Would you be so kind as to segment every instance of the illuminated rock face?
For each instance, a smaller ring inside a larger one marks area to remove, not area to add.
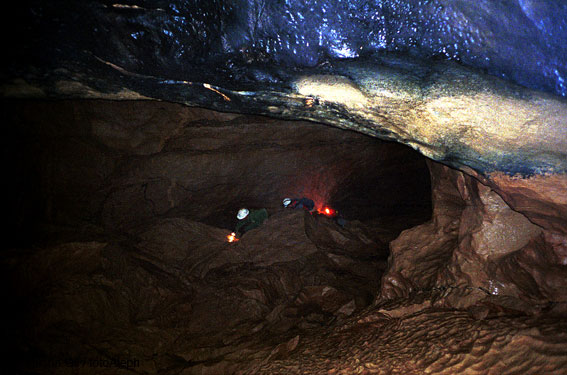
[[[529,1],[511,1],[505,11],[489,1],[476,3],[433,1],[318,2],[310,8],[294,0],[275,5],[260,1],[233,3],[213,2],[202,8],[190,2],[122,4],[93,1],[81,6],[64,1],[32,5],[26,13],[32,21],[24,36],[32,42],[17,50],[2,80],[1,93],[6,97],[55,97],[164,100],[226,111],[265,114],[276,117],[312,120],[407,144],[428,157],[477,177],[494,188],[512,208],[525,214],[532,222],[562,233],[565,227],[565,195],[561,190],[567,168],[567,103],[564,98],[565,53],[565,6]],[[521,197],[513,192],[529,176],[531,185],[545,185],[553,193],[531,194]],[[425,59],[435,54],[458,57],[463,64]],[[387,53],[405,51],[411,54],[392,56]],[[549,92],[535,91],[515,83]],[[509,78],[504,80],[486,72]]]
[[[343,118],[326,120],[340,126],[382,137],[390,138],[414,147],[426,156],[473,175],[490,185],[506,199],[513,196],[514,181],[529,179],[524,185],[531,185],[533,190],[542,190],[541,194],[527,194],[523,205],[520,199],[507,201],[516,209],[537,221],[539,217],[545,216],[555,222],[552,227],[563,232],[567,226],[565,219],[566,195],[564,191],[567,154],[567,102],[552,96],[510,85],[500,80],[447,64],[441,64],[434,67],[395,58],[381,58],[385,65],[379,69],[366,63],[350,63],[341,66],[343,76],[307,76],[297,79],[295,87],[300,94],[318,99],[322,108],[313,110],[313,117],[324,116],[325,107],[339,106]],[[534,212],[529,208],[537,206],[536,200],[544,200],[549,208],[547,214]]]
[[[494,301],[501,297],[515,299],[514,308],[533,312],[546,307],[549,300],[564,306],[567,301],[562,285],[567,282],[565,236],[543,228],[532,223],[523,215],[511,209],[498,194],[475,179],[460,172],[429,162],[433,184],[434,213],[432,221],[404,232],[390,245],[392,251],[389,268],[383,279],[381,296],[390,299],[406,297],[412,292],[421,290],[446,289],[450,291],[438,304],[454,307],[467,307],[484,300]]]

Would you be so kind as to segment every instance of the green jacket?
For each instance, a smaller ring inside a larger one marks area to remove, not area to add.
[[[249,214],[245,219],[239,220],[234,231],[238,233],[243,229],[243,233],[258,227],[268,218],[267,209],[263,208],[258,210],[250,210]]]

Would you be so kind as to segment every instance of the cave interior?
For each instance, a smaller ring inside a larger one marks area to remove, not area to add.
[[[324,326],[337,318],[344,319],[374,303],[389,254],[388,243],[404,230],[432,219],[430,172],[424,157],[410,147],[307,121],[284,121],[261,116],[231,114],[155,101],[31,100],[12,100],[4,102],[3,109],[12,132],[3,150],[14,160],[9,169],[10,221],[7,239],[13,249],[5,254],[14,284],[7,292],[17,304],[12,305],[15,332],[30,321],[47,319],[45,309],[58,309],[70,302],[57,302],[72,284],[83,301],[71,303],[83,313],[67,312],[46,323],[49,334],[62,334],[60,324],[67,324],[77,339],[90,340],[91,331],[80,322],[76,332],[71,323],[81,314],[94,314],[100,299],[86,297],[91,293],[104,293],[104,304],[119,302],[126,311],[108,306],[112,323],[94,315],[90,325],[138,324],[142,320],[168,320],[157,325],[164,329],[169,325],[191,327],[191,344],[232,330],[248,336],[251,324],[259,324],[267,313],[274,315],[268,332],[285,335],[298,330]],[[229,243],[227,237],[237,222],[236,214],[240,208],[267,209],[269,216],[266,222]],[[66,341],[60,348],[51,341],[49,349],[31,346],[26,335],[19,349],[48,358],[60,358],[68,349]],[[315,209],[286,208],[281,204],[284,197],[308,197],[315,202]],[[104,290],[100,279],[132,283],[110,293],[126,294],[116,301]],[[288,291],[284,285],[271,285],[271,273],[293,284]],[[117,262],[141,269],[116,271]],[[47,331],[32,339],[42,344]],[[335,212],[330,216],[322,211],[327,207]]]
[[[69,0],[27,2],[9,16],[23,24],[6,43],[14,53],[3,65],[0,87],[4,132],[2,139],[7,226],[1,262],[6,367],[22,374],[430,374],[567,374],[567,111],[566,6],[554,1],[509,1],[506,9],[496,2],[402,1],[260,1],[123,1],[91,0],[81,5]],[[255,228],[232,238],[240,209],[267,210],[268,218]],[[284,198],[312,198],[315,209],[286,208],[281,203]]]

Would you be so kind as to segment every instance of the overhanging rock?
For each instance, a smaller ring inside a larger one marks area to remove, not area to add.
[[[305,69],[289,73],[284,82],[269,85],[259,82],[254,89],[239,90],[234,82],[229,89],[217,83],[172,80],[138,75],[95,59],[92,64],[99,67],[98,73],[87,77],[76,72],[66,71],[64,77],[56,74],[46,79],[33,78],[26,81],[14,81],[2,87],[3,97],[32,97],[129,99],[133,98],[163,100],[226,111],[265,114],[276,117],[312,120],[407,144],[433,160],[439,161],[477,177],[500,193],[512,207],[524,213],[537,224],[559,231],[565,230],[567,213],[567,99],[521,87],[506,81],[448,62],[430,64],[397,57],[376,57],[370,60],[338,62],[324,69]],[[519,200],[510,188],[519,184],[538,191]],[[543,204],[547,213],[533,208]],[[528,179],[530,184],[518,182]]]
[[[58,0],[48,4],[32,2],[27,9],[15,13],[27,27],[14,33],[7,46],[15,51],[0,79],[1,97],[86,98],[161,100],[230,112],[265,114],[275,117],[312,120],[409,145],[430,158],[473,175],[492,186],[514,208],[526,214],[534,223],[556,231],[567,232],[567,100],[559,96],[530,89],[448,60],[427,60],[438,48],[429,42],[438,37],[440,41],[459,40],[454,46],[462,61],[496,74],[508,75],[530,86],[549,89],[549,82],[539,84],[520,78],[538,74],[544,82],[546,74],[527,67],[536,58],[557,76],[556,85],[562,86],[564,47],[557,43],[565,27],[560,16],[565,9],[514,1],[505,17],[495,5],[480,9],[449,2],[370,2],[364,6],[353,1],[352,7],[325,1],[310,10],[294,0],[278,6],[257,0],[233,2],[215,1],[202,6],[183,1],[114,3],[103,0],[92,0],[80,5],[68,0]],[[412,18],[422,30],[449,30],[419,41],[421,46],[408,50],[415,35],[407,34]],[[518,34],[532,43],[523,47],[509,42],[505,36]],[[472,63],[483,51],[499,60],[493,63]],[[347,18],[321,18],[319,14],[333,10]],[[393,50],[405,50],[420,58],[388,54]],[[519,53],[531,62],[509,65]],[[401,35],[379,47],[382,35]],[[379,12],[388,26],[372,21]],[[315,28],[320,34],[317,48],[313,48]],[[325,31],[323,26],[334,26],[335,33]],[[474,31],[483,38],[475,43]],[[447,58],[446,47],[438,46]],[[496,22],[505,18],[507,25]],[[467,45],[475,51],[462,50]]]

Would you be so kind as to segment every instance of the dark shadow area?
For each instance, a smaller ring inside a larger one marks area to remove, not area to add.
[[[9,136],[3,138],[3,152],[9,184],[8,215],[11,219],[2,266],[5,279],[3,292],[13,324],[4,333],[14,342],[12,353],[27,359],[27,370],[43,372],[68,358],[134,357],[166,374],[169,369],[191,368],[196,372],[203,361],[217,366],[245,348],[271,343],[345,319],[370,305],[377,295],[389,253],[388,242],[413,223],[428,220],[431,214],[429,174],[424,158],[404,146],[310,122],[284,121],[255,116],[244,116],[154,102],[63,101],[4,101],[1,106]],[[226,237],[236,225],[236,213],[240,207],[266,208],[270,217],[258,228],[245,233],[237,242],[229,243]],[[304,197],[315,200],[315,212],[282,207],[283,197]],[[345,222],[318,213],[324,206],[336,209]],[[244,350],[262,356],[264,348]],[[156,340],[165,343],[161,349],[155,349]],[[399,211],[399,220],[388,220]],[[382,219],[383,227],[373,225]]]
[[[431,186],[429,172],[425,163],[425,159],[422,155],[408,148],[406,153],[395,153],[395,159],[375,166],[376,170],[357,169],[353,164],[354,173],[336,190],[330,200],[330,204],[338,210],[345,218],[365,221],[369,221],[390,216],[409,216],[414,215],[429,220],[431,212]],[[380,143],[392,144],[393,148],[397,148],[398,144],[387,142]]]
[[[263,117],[225,114],[164,103],[145,102],[63,101],[5,101],[2,108],[9,133],[2,139],[11,199],[7,203],[10,217],[8,242],[14,247],[49,241],[92,238],[100,234],[118,234],[159,218],[182,217],[229,230],[235,226],[238,208],[266,208],[270,214],[277,212],[284,197],[307,197],[313,199],[317,208],[332,206],[347,220],[369,221],[388,216],[414,215],[428,221],[431,210],[431,192],[428,170],[423,157],[408,147],[313,123],[275,120]]]

